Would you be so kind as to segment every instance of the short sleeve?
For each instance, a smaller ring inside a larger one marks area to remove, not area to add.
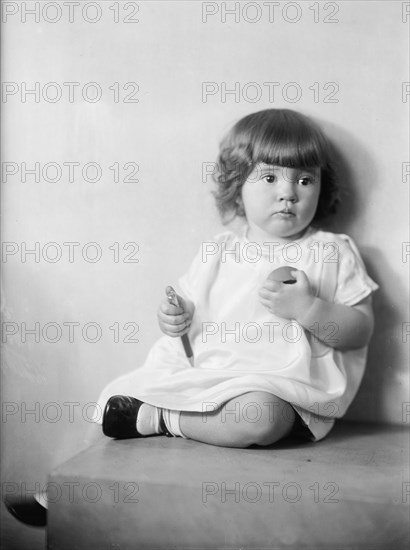
[[[195,304],[197,304],[199,296],[203,296],[216,274],[220,263],[221,253],[222,249],[234,240],[235,236],[230,230],[216,235],[212,240],[202,242],[200,247],[187,272],[178,280],[178,284],[183,296],[187,298]]]
[[[178,279],[178,284],[183,296],[192,302],[196,303],[196,299],[197,293],[198,282],[201,277],[203,252],[203,245],[201,245],[200,249],[195,256],[192,262],[187,271],[183,276]]]
[[[368,275],[363,261],[359,252],[353,240],[346,235],[338,235],[341,239],[339,245],[338,278],[334,301],[338,303],[350,306],[355,305],[380,287]]]

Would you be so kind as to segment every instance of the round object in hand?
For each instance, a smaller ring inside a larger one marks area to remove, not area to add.
[[[268,279],[278,282],[281,282],[285,284],[292,284],[296,283],[296,279],[291,275],[291,272],[294,271],[294,268],[288,266],[285,266],[278,268],[270,273],[268,277]]]

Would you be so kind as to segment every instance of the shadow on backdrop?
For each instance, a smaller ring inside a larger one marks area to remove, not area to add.
[[[393,305],[388,286],[384,285],[383,281],[392,281],[397,292],[394,270],[389,267],[389,260],[382,248],[376,246],[366,246],[360,245],[359,249],[369,275],[381,287],[373,294],[373,305],[375,320],[374,332],[369,347],[367,366],[362,383],[356,396],[346,415],[350,420],[383,421],[386,416],[386,384],[399,375],[400,359],[399,347],[402,343],[400,312]],[[323,228],[336,233],[345,233],[355,239],[360,238],[361,231],[366,232],[366,210],[371,201],[374,182],[378,181],[374,160],[362,141],[357,140],[343,128],[335,126],[324,120],[317,120],[332,142],[337,167],[338,181],[340,185],[340,202],[337,213],[329,219]],[[392,327],[397,327],[397,336],[392,337]],[[404,297],[407,290],[403,287],[399,291]],[[365,173],[366,177],[361,179],[358,172]],[[360,161],[360,170],[354,169]]]

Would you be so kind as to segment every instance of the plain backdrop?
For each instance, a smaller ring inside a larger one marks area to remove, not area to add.
[[[2,121],[3,339],[2,384],[3,480],[45,484],[49,470],[85,446],[89,426],[90,405],[110,379],[141,366],[152,343],[160,336],[155,314],[167,284],[176,285],[203,241],[209,240],[222,229],[211,194],[212,181],[203,176],[204,163],[215,162],[220,139],[231,125],[245,114],[274,106],[298,109],[321,123],[339,151],[345,192],[341,213],[332,226],[335,231],[351,235],[360,248],[371,276],[381,286],[374,298],[376,326],[363,385],[347,416],[357,421],[404,423],[408,406],[408,258],[403,254],[409,241],[408,228],[408,97],[404,93],[408,80],[408,23],[403,22],[403,2],[306,2],[240,3],[236,17],[222,12],[236,7],[234,2],[99,2],[75,12],[71,23],[66,8],[57,22],[58,11],[51,4],[39,19],[21,12],[24,3],[12,2],[19,10],[3,22],[3,86]],[[40,178],[26,172],[39,163]],[[38,257],[24,252],[37,246]],[[70,182],[68,163],[75,170]],[[38,335],[23,332],[37,327]],[[38,96],[26,92],[37,87]],[[91,261],[99,251],[101,259]]]

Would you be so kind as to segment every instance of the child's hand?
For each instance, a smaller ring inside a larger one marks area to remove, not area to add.
[[[194,310],[194,304],[184,299],[178,295],[178,301],[182,307],[180,307],[170,304],[167,298],[162,301],[158,309],[157,315],[160,328],[167,335],[173,337],[179,337],[188,332],[192,321]]]
[[[285,284],[267,279],[259,292],[260,300],[263,305],[272,313],[282,318],[298,320],[311,306],[315,298],[308,279],[306,275],[303,271],[295,270],[290,273],[297,281],[293,284]]]

